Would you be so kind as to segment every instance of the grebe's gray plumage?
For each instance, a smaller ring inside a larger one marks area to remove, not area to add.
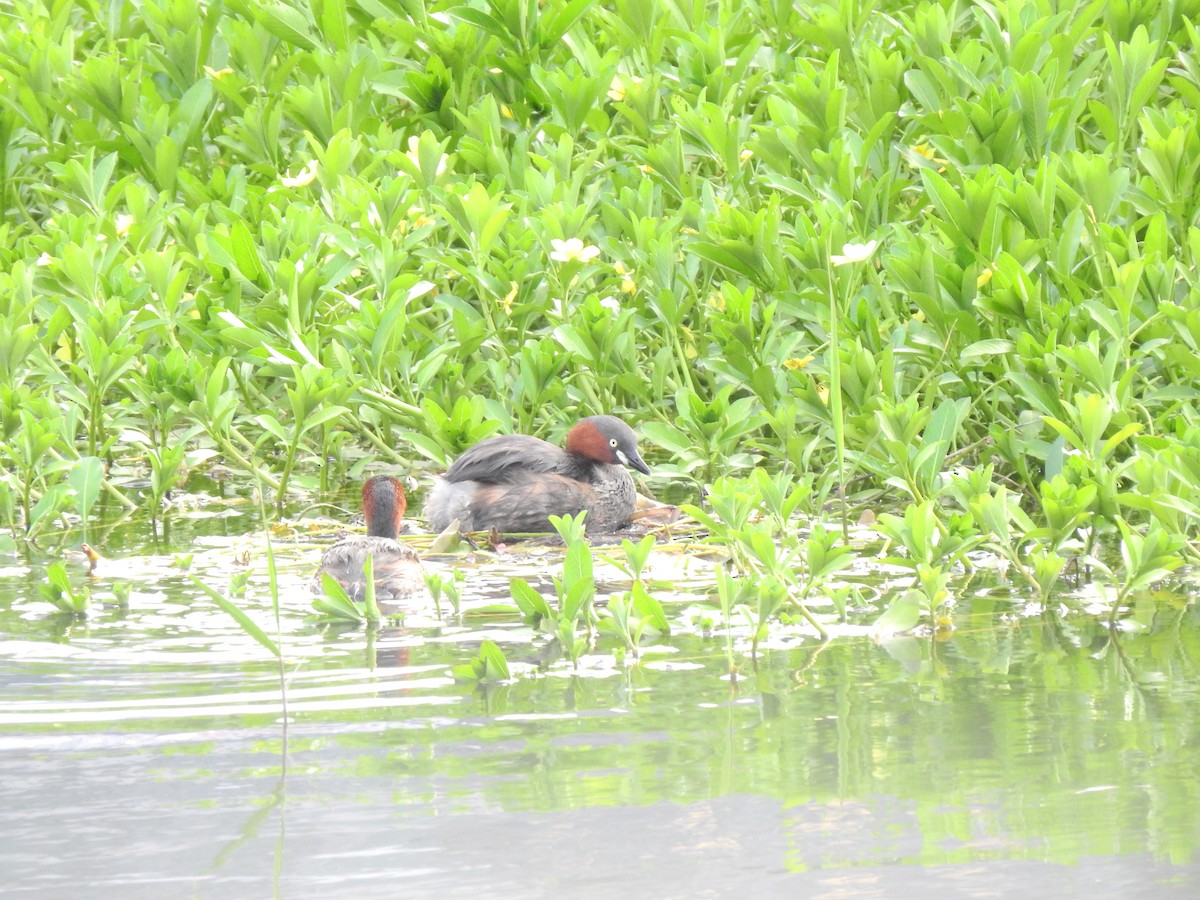
[[[638,452],[636,433],[614,416],[602,415],[582,419],[569,433],[563,449],[527,434],[492,437],[465,451],[435,483],[424,508],[431,527],[440,532],[457,518],[463,531],[495,529],[508,533],[551,531],[549,515],[573,515],[588,509],[587,530],[600,533],[618,530],[626,524],[636,505],[636,491],[626,466],[648,475],[650,471]]]

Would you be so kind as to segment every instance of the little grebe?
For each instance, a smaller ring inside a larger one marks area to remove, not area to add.
[[[406,497],[401,483],[391,476],[374,476],[363,485],[362,495],[367,534],[350,536],[340,541],[325,552],[312,584],[314,593],[322,593],[322,575],[328,573],[345,588],[352,600],[363,600],[365,596],[364,564],[368,555],[372,555],[377,600],[382,601],[409,598],[425,592],[424,576],[417,554],[410,548],[396,540],[406,506]]]
[[[636,489],[624,465],[649,475],[650,470],[637,451],[637,437],[631,428],[613,416],[599,415],[583,419],[569,432],[563,449],[527,434],[491,437],[464,452],[435,484],[424,507],[432,529],[442,531],[458,518],[461,531],[496,530],[509,533],[544,532],[553,530],[548,520],[549,515],[574,515],[588,509],[587,530],[597,533],[614,532],[627,523],[636,506]]]

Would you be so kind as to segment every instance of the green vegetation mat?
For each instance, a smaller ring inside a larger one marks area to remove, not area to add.
[[[799,537],[789,521],[830,508],[844,522],[872,508],[919,593],[908,600],[934,610],[948,572],[974,550],[990,550],[1041,597],[1055,590],[1073,559],[1111,567],[1122,598],[1194,557],[1200,475],[1198,411],[1200,122],[1200,2],[1158,2],[863,3],[474,0],[465,4],[401,0],[45,2],[0,7],[0,424],[3,428],[0,519],[18,542],[92,510],[102,494],[153,510],[187,472],[216,463],[260,481],[278,501],[357,476],[369,458],[429,472],[497,430],[557,436],[580,415],[611,411],[636,426],[655,472],[710,489],[713,538],[735,547],[738,567],[776,575],[780,597],[800,597],[846,561],[840,523]]]

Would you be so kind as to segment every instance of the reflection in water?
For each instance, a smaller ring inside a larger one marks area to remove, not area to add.
[[[282,631],[288,704],[286,729],[275,663],[181,575],[155,557],[130,563],[158,573],[120,609],[66,624],[28,601],[33,575],[3,559],[13,577],[0,581],[0,863],[6,895],[207,896],[611,896],[616,888],[636,896],[896,896],[901,894],[1194,897],[1200,876],[1199,625],[1195,609],[1164,604],[1137,613],[1143,627],[1115,643],[1094,616],[1031,615],[1001,625],[1002,600],[982,597],[962,602],[956,632],[938,639],[843,637],[823,646],[801,635],[764,655],[757,672],[740,651],[741,679],[728,681],[723,635],[704,637],[678,629],[629,667],[616,664],[606,644],[576,671],[541,654],[546,640],[512,617],[442,622],[424,613],[373,634],[312,621],[303,587],[317,555],[299,547],[286,573]],[[447,677],[484,637],[500,642],[520,677],[513,684],[478,688]],[[471,572],[469,603],[492,603],[508,577]],[[260,574],[251,579],[247,612],[265,627],[274,628]],[[229,574],[201,559],[196,567],[217,585]]]

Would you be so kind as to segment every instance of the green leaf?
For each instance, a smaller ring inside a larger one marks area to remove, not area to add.
[[[369,621],[377,621],[382,618],[377,599],[374,572],[374,553],[367,552],[364,562],[364,617]]]
[[[321,30],[327,42],[337,50],[345,50],[349,39],[347,26],[348,18],[345,0],[323,0],[321,14]]]
[[[238,606],[207,585],[195,576],[191,576],[191,580],[195,586],[204,591],[217,605],[234,619],[245,632],[278,658],[282,656],[280,649],[274,640],[269,636]]]
[[[546,599],[523,579],[513,577],[510,581],[510,593],[514,601],[524,617],[532,622],[536,627],[542,619],[553,620],[555,616],[554,610]]]
[[[933,412],[923,434],[923,438],[926,444],[925,452],[919,455],[913,467],[928,479],[935,477],[941,470],[947,452],[954,443],[970,409],[970,400],[966,398],[942,401]]]
[[[460,6],[449,10],[446,15],[475,26],[489,33],[507,44],[512,45],[510,33],[500,21],[486,12],[467,6]]]
[[[66,571],[65,565],[60,561],[56,561],[47,567],[46,573],[49,584],[65,593],[71,593],[72,589],[69,577]]]
[[[511,678],[506,658],[499,646],[492,641],[485,639],[480,645],[479,656],[484,664],[483,680],[492,681],[502,681]]]
[[[363,621],[365,617],[362,608],[352,600],[343,587],[329,572],[323,572],[321,581],[323,596],[315,598],[312,605],[315,610],[327,616],[354,621]]]
[[[37,531],[40,527],[51,521],[70,503],[69,495],[70,487],[64,483],[57,483],[46,490],[30,512],[27,530],[31,533]]]
[[[670,626],[661,605],[657,599],[650,595],[640,581],[633,584],[632,591],[633,604],[639,616],[661,634],[670,635]]]
[[[317,45],[313,25],[310,19],[298,10],[277,0],[259,0],[259,2],[248,5],[259,22],[267,31],[291,45],[307,50],[316,49]]]
[[[237,268],[241,275],[251,282],[258,282],[263,275],[264,271],[256,244],[245,221],[238,219],[234,224],[230,232],[230,250]]]
[[[62,612],[80,616],[85,614],[90,601],[90,592],[85,588],[77,592],[73,589],[63,562],[56,562],[47,567],[47,585],[39,585],[39,590],[44,598]]]
[[[964,363],[979,359],[988,360],[998,356],[1003,356],[1013,351],[1015,345],[1011,341],[1000,339],[985,339],[973,343],[964,348],[960,355],[960,361]]]
[[[80,458],[67,477],[68,484],[75,490],[76,508],[83,521],[85,530],[90,512],[100,493],[103,476],[103,463],[101,459],[89,456]]]
[[[590,7],[594,6],[594,0],[573,0],[560,8],[548,25],[543,25],[542,45],[547,47],[561,40],[566,33]]]
[[[210,413],[217,408],[219,398],[226,392],[226,378],[231,361],[230,357],[223,357],[213,364],[211,372],[205,386],[205,404]]]
[[[920,592],[915,590],[907,590],[892,600],[887,610],[878,617],[873,626],[873,632],[885,634],[892,634],[910,631],[919,623],[921,614],[922,596]]]
[[[921,168],[920,173],[926,193],[934,203],[946,225],[962,232],[971,233],[976,223],[971,222],[968,206],[959,193],[944,177],[929,169]]]

